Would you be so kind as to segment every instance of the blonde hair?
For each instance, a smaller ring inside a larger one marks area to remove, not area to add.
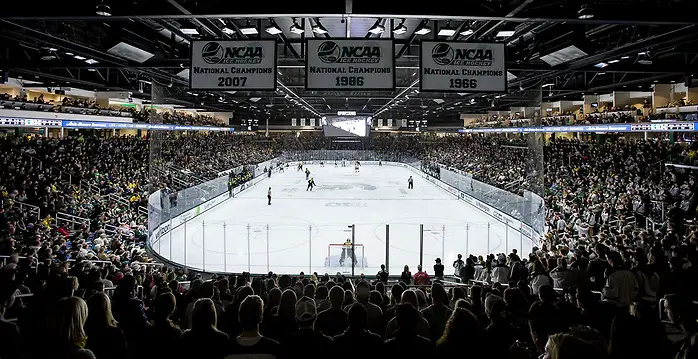
[[[118,323],[114,318],[112,312],[110,299],[105,292],[98,292],[89,297],[87,302],[89,314],[87,321],[87,326],[93,329],[111,327],[116,327]]]
[[[60,339],[76,343],[83,342],[86,338],[84,327],[88,314],[88,308],[85,301],[78,297],[67,297],[69,298],[64,298],[59,301],[58,324],[58,334]]]

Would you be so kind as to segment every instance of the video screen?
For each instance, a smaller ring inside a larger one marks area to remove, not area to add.
[[[341,137],[354,136],[363,137],[368,136],[370,130],[371,118],[367,116],[328,116],[322,118],[321,121],[325,136],[330,137]]]

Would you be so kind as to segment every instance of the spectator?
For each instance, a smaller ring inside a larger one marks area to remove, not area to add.
[[[260,334],[259,329],[262,319],[264,304],[261,298],[256,295],[252,295],[245,298],[239,306],[239,319],[242,329],[242,334],[230,342],[225,351],[225,358],[233,359],[238,358],[249,358],[255,355],[271,359],[277,358],[281,356],[281,346],[275,341]]]
[[[441,258],[436,258],[434,268],[434,275],[437,280],[443,280],[444,276],[444,266],[441,262]]]
[[[409,303],[402,303],[397,306],[395,313],[395,317],[397,325],[397,329],[395,332],[395,337],[387,340],[384,343],[383,349],[385,353],[389,353],[397,357],[420,357],[418,358],[430,357],[433,352],[434,348],[429,339],[418,334],[418,325],[420,318],[419,313],[415,307]]]
[[[341,334],[337,335],[333,338],[335,346],[336,355],[340,358],[347,359],[354,358],[357,354],[353,351],[344,349],[350,348],[360,342],[362,349],[365,353],[378,353],[382,345],[382,338],[378,335],[367,330],[368,314],[364,306],[359,303],[355,303],[350,308],[348,312],[348,328]]]
[[[96,358],[93,352],[85,348],[87,337],[84,331],[84,327],[88,314],[88,309],[87,305],[81,298],[75,297],[60,299],[58,310],[57,323],[55,337],[56,341],[55,345],[51,345],[43,344],[48,347],[43,348],[52,358],[87,359],[94,359]]]
[[[269,323],[265,327],[270,332],[264,335],[280,343],[285,343],[288,337],[298,329],[298,325],[295,316],[295,308],[297,300],[296,293],[291,289],[287,289],[283,291],[279,305],[275,313],[271,318],[267,318]]]
[[[552,287],[553,283],[540,260],[534,260],[532,268],[531,276],[529,279],[530,284],[531,282],[532,292],[534,295],[538,295],[541,287],[546,285]]]
[[[442,335],[436,342],[436,349],[434,357],[440,358],[447,357],[456,352],[466,347],[470,355],[479,356],[474,353],[480,353],[484,354],[485,351],[481,349],[483,341],[483,336],[478,326],[477,318],[468,310],[461,308],[455,308],[451,314],[447,322]]]
[[[387,270],[386,269],[384,264],[381,264],[380,268],[382,268],[380,270],[377,274],[376,279],[384,283],[387,283],[389,274]]]
[[[20,333],[17,325],[4,319],[5,312],[15,304],[16,296],[19,292],[13,286],[6,273],[1,273],[5,270],[0,270],[0,338],[3,338],[3,343],[0,347],[0,358],[14,359],[18,359],[21,353],[20,346]]]
[[[126,341],[129,345],[129,349],[132,354],[140,350],[142,342],[142,338],[148,325],[147,319],[144,310],[143,302],[135,296],[137,286],[137,282],[135,277],[131,275],[124,275],[118,283],[113,299],[112,305],[114,317],[126,335]]]
[[[639,290],[637,280],[631,271],[623,267],[621,255],[616,252],[607,252],[607,256],[610,267],[606,272],[606,284],[602,292],[602,299],[615,304],[622,308],[627,309],[637,296]]]
[[[172,343],[172,345],[162,346],[163,347],[153,345],[145,346],[145,357],[152,357],[161,356],[165,358],[175,357],[179,355],[179,342],[182,332],[173,322],[171,319],[176,309],[176,300],[174,294],[166,292],[158,295],[152,302],[152,318],[151,325],[147,328],[145,338],[147,343]]]
[[[506,256],[503,254],[499,254],[497,258],[496,263],[492,271],[492,281],[496,283],[509,283],[510,272],[510,268],[506,264]]]
[[[421,313],[430,325],[430,339],[435,343],[443,334],[446,323],[451,316],[452,310],[447,305],[447,293],[441,284],[436,283],[431,285],[431,293],[433,304],[422,310]]]
[[[457,258],[458,259],[453,262],[454,274],[454,275],[460,279],[460,274],[462,269],[465,265],[464,261],[462,259],[462,255],[458,253]],[[461,283],[465,282],[461,278]]]
[[[430,280],[429,276],[426,271],[423,271],[421,265],[418,265],[417,269],[418,269],[417,273],[415,273],[414,278],[414,284],[417,285],[425,285],[429,284]]]
[[[185,357],[190,357],[201,356],[215,358],[220,358],[225,354],[229,336],[216,328],[217,324],[216,310],[213,301],[208,298],[200,298],[195,303],[192,318],[191,328],[183,332],[180,341],[182,345],[180,353]]]
[[[356,288],[356,296],[357,302],[362,304],[365,308],[368,314],[368,330],[372,332],[380,332],[383,328],[383,312],[379,306],[369,301],[370,291],[370,287],[367,282],[363,281],[359,282]]]
[[[546,345],[545,354],[542,358],[545,359],[573,359],[596,358],[600,359],[609,358],[605,351],[599,350],[598,347],[588,342],[578,338],[570,334],[561,334],[550,335]]]
[[[431,334],[430,324],[418,310],[417,313],[417,317],[415,327],[417,334],[428,339]],[[394,337],[399,328],[399,324],[397,321],[397,311],[401,304],[395,305],[395,317],[390,320],[387,324],[385,338],[389,339]],[[401,302],[409,304],[415,309],[419,307],[417,295],[414,290],[407,290],[402,293]]]
[[[670,294],[665,297],[666,301],[666,311],[669,318],[673,325],[681,330],[684,335],[679,343],[680,347],[675,357],[681,359],[686,359],[695,358],[698,348],[698,317],[695,304],[685,294]]]
[[[575,273],[570,270],[567,266],[567,260],[563,257],[557,258],[557,266],[550,271],[550,276],[553,282],[555,288],[560,288],[567,289],[575,285]]]
[[[111,307],[111,302],[108,296],[104,292],[99,292],[92,295],[87,302],[88,310],[89,314],[85,326],[85,331],[87,335],[87,339],[86,348],[92,351],[98,359],[119,359],[128,356],[128,348],[123,331],[119,328],[117,323],[112,314]]]
[[[327,309],[319,313],[313,327],[322,333],[322,334],[333,337],[342,333],[347,329],[347,313],[342,308],[342,303],[344,299],[344,291],[339,287],[336,286],[329,290],[329,296],[330,308]]]
[[[283,349],[284,355],[290,358],[307,357],[309,355],[306,348],[297,344],[301,343],[312,343],[315,353],[328,353],[332,351],[333,347],[333,342],[332,338],[321,333],[320,331],[313,329],[313,325],[317,316],[316,306],[313,299],[305,296],[300,298],[296,305],[296,319],[299,325],[299,329],[295,333],[291,334],[283,344]]]
[[[406,265],[405,265],[402,273],[401,274],[400,281],[406,284],[411,284],[412,282],[412,275],[410,271],[409,272],[409,267]]]

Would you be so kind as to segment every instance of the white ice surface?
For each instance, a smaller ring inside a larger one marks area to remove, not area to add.
[[[414,274],[419,263],[420,224],[424,225],[423,264],[431,275],[435,258],[442,258],[447,274],[453,273],[451,265],[458,253],[479,255],[508,252],[515,247],[525,254],[530,253],[531,243],[517,232],[453,196],[405,168],[389,166],[363,166],[357,174],[352,167],[342,167],[310,165],[311,174],[318,186],[312,191],[306,191],[305,175],[294,168],[278,173],[166,234],[152,247],[164,257],[186,266],[212,272],[297,273],[302,271],[324,273],[351,272],[351,262],[347,260],[344,268],[327,268],[328,244],[338,244],[351,237],[350,223],[356,225],[355,242],[363,245],[366,267],[356,266],[355,273],[376,274],[386,258],[386,224],[389,224],[389,273],[398,275],[407,264]],[[414,178],[414,190],[407,190],[407,180],[410,175]],[[266,205],[268,187],[272,187],[272,205]],[[342,248],[335,248],[330,255],[338,257]]]

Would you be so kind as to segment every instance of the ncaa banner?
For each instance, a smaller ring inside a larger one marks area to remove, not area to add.
[[[306,50],[306,90],[395,90],[395,70],[394,47],[393,41],[389,39],[307,39]]]
[[[202,90],[267,90],[272,91],[276,89],[276,40],[240,40],[238,41],[193,41],[191,47],[190,88]]]
[[[300,118],[300,126],[306,126],[306,119],[304,118]]]
[[[505,43],[470,43],[451,41],[422,41],[420,52],[420,91],[453,92],[465,92],[469,93],[482,92],[507,92],[507,78],[505,52]]]
[[[291,126],[297,126],[297,120],[296,118],[292,118],[291,121]]]

